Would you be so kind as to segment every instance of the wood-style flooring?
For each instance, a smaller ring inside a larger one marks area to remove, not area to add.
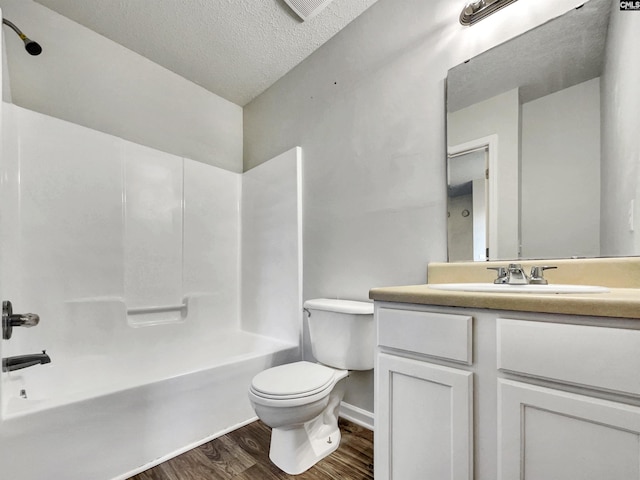
[[[373,432],[340,418],[340,427],[342,434],[341,444],[337,450],[301,475],[291,476],[279,470],[268,458],[269,451],[270,429],[261,422],[257,421],[205,444],[135,476],[128,480],[281,480],[285,479],[308,480],[360,480],[373,479]]]

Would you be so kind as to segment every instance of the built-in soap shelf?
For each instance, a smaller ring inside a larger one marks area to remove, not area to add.
[[[163,305],[143,307],[129,308],[127,310],[127,315],[138,315],[169,312],[174,312],[178,311],[185,316],[188,314],[188,297],[185,297],[182,303],[177,305]]]
[[[129,326],[134,328],[176,323],[181,323],[185,321],[189,314],[190,306],[196,298],[213,296],[213,294],[207,293],[195,293],[184,296],[181,303],[143,306],[128,307],[125,299],[121,297],[113,297],[109,296],[101,297],[89,297],[70,300],[66,301],[65,304],[87,307],[91,304],[102,307],[112,304],[113,309],[113,313],[118,312],[118,317],[125,317]],[[90,313],[83,308],[86,315]]]
[[[180,304],[151,305],[147,306],[133,307],[126,309],[127,319],[129,326],[136,328],[154,326],[166,324],[172,324],[181,323],[185,321],[188,315],[189,297],[185,296]]]

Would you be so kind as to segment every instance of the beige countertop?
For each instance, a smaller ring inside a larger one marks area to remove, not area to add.
[[[437,290],[429,288],[428,284],[375,288],[370,290],[369,297],[374,300],[393,302],[448,306],[533,312],[612,317],[640,319],[640,289],[630,288],[611,288],[609,293],[587,294],[541,294],[487,293]]]
[[[640,257],[626,257],[606,259],[578,259],[535,261],[520,262],[528,268],[533,265],[557,265],[558,269],[545,272],[550,284],[597,285],[610,288],[609,293],[578,294],[533,294],[448,291],[431,289],[428,284],[375,288],[370,290],[369,298],[380,301],[518,311],[640,319]],[[487,267],[504,265],[509,262],[470,262],[453,264],[433,263],[428,265],[428,277],[431,283],[492,282],[496,272],[487,271]]]

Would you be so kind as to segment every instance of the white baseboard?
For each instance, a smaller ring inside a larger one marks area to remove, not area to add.
[[[259,419],[257,416],[248,420],[216,433],[210,436],[188,445],[177,450],[171,453],[158,458],[144,465],[122,475],[116,477],[111,480],[125,480],[129,478],[145,471],[169,460],[219,437],[238,429]]]
[[[254,417],[244,422],[219,432],[186,446],[135,469],[116,477],[111,480],[125,480],[146,470],[156,466],[177,456],[212,440],[251,423],[259,419]],[[374,417],[373,413],[347,403],[342,402],[340,408],[340,417],[350,421],[355,424],[373,431],[374,429]]]
[[[341,402],[340,411],[339,415],[343,418],[363,427],[373,431],[374,429],[374,415],[373,413],[347,403]]]

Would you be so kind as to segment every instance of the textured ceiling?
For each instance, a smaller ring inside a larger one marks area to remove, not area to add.
[[[282,0],[35,0],[41,4],[132,50],[220,96],[243,106],[265,90],[378,0],[334,0],[323,12],[303,23]]]
[[[541,97],[599,76],[603,65],[605,43],[611,8],[611,0],[591,0],[583,6],[492,49],[449,71],[447,82],[448,111],[453,112],[518,87],[521,104]]]

